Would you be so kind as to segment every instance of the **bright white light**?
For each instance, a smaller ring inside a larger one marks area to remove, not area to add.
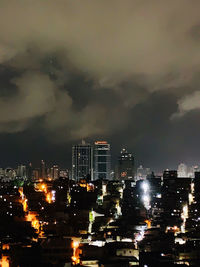
[[[100,241],[96,240],[96,241],[89,242],[91,243],[88,245],[99,246],[97,247],[102,247],[106,244],[105,243],[104,241]]]
[[[161,198],[163,196],[159,193],[157,193],[156,198]]]
[[[145,202],[149,202],[150,200],[150,199],[149,195],[144,195],[143,198],[144,203]]]
[[[194,201],[194,200],[193,196],[190,192],[188,198],[189,196],[189,205],[191,205]]]
[[[182,245],[186,243],[186,241],[179,237],[176,237],[175,239],[175,243],[180,243],[178,244]]]
[[[56,191],[54,190],[51,191],[52,195],[51,199],[54,203],[56,199]]]
[[[140,235],[139,234],[137,238],[136,236],[136,241],[138,242],[142,241],[143,237]]]
[[[143,235],[139,234],[136,238],[135,240],[137,241],[135,242],[139,242],[143,240]]]
[[[149,191],[149,185],[145,180],[142,184],[142,189],[143,187],[144,193],[145,193]]]
[[[188,206],[186,204],[183,208],[183,213],[185,217],[188,217]]]
[[[150,206],[150,196],[148,194],[144,194],[142,198],[144,206],[148,211],[151,207]]]
[[[77,241],[73,241],[73,245],[72,243],[73,247],[74,248],[78,248],[79,246],[79,242]]]
[[[181,232],[184,233],[185,233],[185,227],[186,221],[188,217],[188,205],[187,204],[183,206],[183,210],[181,216],[181,217],[183,220],[183,222],[181,226]]]
[[[124,238],[120,241],[123,242],[132,242],[134,241],[130,238]]]

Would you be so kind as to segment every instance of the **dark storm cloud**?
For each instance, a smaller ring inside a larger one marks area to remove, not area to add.
[[[161,147],[166,151],[171,143],[167,135],[168,129],[173,129],[175,135],[174,140],[178,139],[179,131],[177,127],[183,120],[187,127],[187,113],[192,114],[199,111],[200,105],[199,77],[200,57],[199,49],[200,45],[199,30],[200,20],[199,15],[200,1],[176,0],[124,0],[92,0],[56,0],[0,0],[0,105],[1,109],[0,118],[0,133],[18,133],[28,132],[36,126],[38,137],[41,133],[56,146],[83,138],[99,138],[103,137],[123,143],[122,139],[126,138],[126,143],[140,154],[139,149],[150,165],[158,159],[155,155],[150,161],[148,155],[144,155],[147,147],[149,151],[157,149],[157,155],[161,154]]]

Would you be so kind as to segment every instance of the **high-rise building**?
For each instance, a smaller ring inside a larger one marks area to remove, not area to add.
[[[9,167],[8,166],[5,170],[5,176],[11,179],[16,177],[17,173],[16,175],[16,171]]]
[[[54,179],[54,180],[59,178],[59,169],[58,165],[54,165],[50,170],[50,178]]]
[[[118,161],[118,179],[121,180],[133,179],[134,177],[134,158],[132,154],[130,153],[128,153],[126,149],[122,149]]]
[[[5,170],[2,168],[0,168],[0,178],[3,178],[5,175]]]
[[[44,160],[41,160],[40,173],[41,178],[40,176],[40,178],[45,179],[46,177],[46,168]]]
[[[74,145],[72,149],[72,179],[77,180],[84,178],[93,179],[93,149],[91,145],[86,143],[84,140],[83,140],[81,144],[77,145]]]
[[[96,141],[94,145],[94,180],[101,179],[110,179],[111,166],[111,162],[110,145],[105,141]]]
[[[177,170],[168,170],[168,169],[164,171],[163,175],[163,179],[176,179],[177,177]]]
[[[177,169],[178,175],[178,177],[188,177],[188,174],[187,165],[183,163],[182,163],[178,165],[178,171]]]
[[[194,178],[195,176],[195,172],[199,172],[200,171],[200,167],[197,165],[189,167],[188,168],[188,177]]]
[[[19,165],[17,169],[17,175],[24,178],[26,177],[26,166],[22,165]]]
[[[178,178],[177,175],[177,171],[175,170],[165,170],[163,174],[163,179],[161,192],[162,198],[161,203],[162,201],[162,210],[163,208],[162,219],[165,225],[168,226],[174,226],[174,225],[181,229],[182,232],[185,231],[183,225],[183,221],[181,220],[183,209],[183,208],[187,206],[188,208],[189,200],[189,195],[191,192],[191,184],[192,180],[191,178],[183,177]]]
[[[39,168],[37,169],[33,169],[32,174],[32,176],[34,180],[38,180],[40,177],[41,179],[40,174],[40,169]]]
[[[33,172],[32,163],[29,163],[27,167],[27,177],[29,181],[31,181],[33,176]]]
[[[67,169],[61,169],[60,171],[60,175],[59,176],[63,178],[69,178],[69,170]]]
[[[150,173],[151,175],[151,171],[150,168],[144,168],[141,164],[137,169],[137,173],[136,177],[137,175],[137,180],[143,179],[147,179],[146,178]]]

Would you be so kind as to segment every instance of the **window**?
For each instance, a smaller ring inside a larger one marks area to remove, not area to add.
[[[105,156],[98,156],[98,157],[97,161],[100,162],[106,162],[107,161],[107,157]]]
[[[106,164],[98,164],[98,172],[106,172],[107,170],[107,168]]]

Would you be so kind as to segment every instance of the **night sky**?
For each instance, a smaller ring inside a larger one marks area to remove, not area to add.
[[[135,155],[136,162],[157,171],[167,168],[174,168],[181,162],[192,164],[200,164],[200,18],[200,1],[176,0],[91,0],[0,0],[0,167],[13,166],[31,161],[37,164],[40,159],[66,167],[71,167],[71,146],[83,139],[92,143],[95,139],[106,140],[112,144],[113,164],[120,150],[124,146]]]

